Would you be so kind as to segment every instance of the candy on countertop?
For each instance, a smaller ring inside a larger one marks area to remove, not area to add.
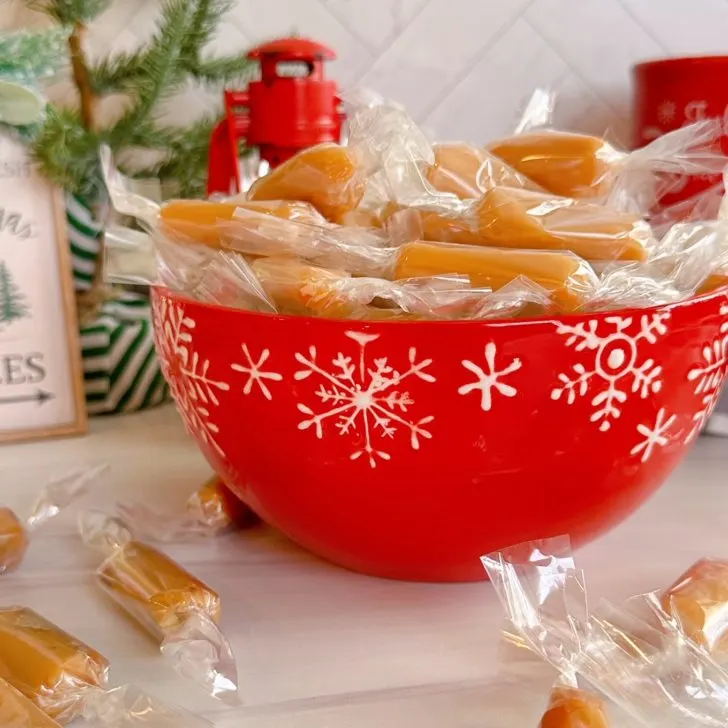
[[[14,571],[19,567],[23,560],[30,542],[30,533],[43,525],[85,493],[89,484],[107,469],[106,464],[98,467],[77,469],[46,484],[39,494],[31,510],[31,515],[24,522],[9,508],[0,506],[0,575]]]
[[[239,527],[247,527],[260,523],[260,519],[254,511],[231,491],[220,476],[213,475],[196,491],[188,499],[186,505],[187,512],[198,522],[216,532],[222,532],[228,528]]]
[[[701,645],[687,639],[677,620],[666,614],[657,594],[639,595],[617,605],[603,599],[592,609],[584,573],[575,563],[567,535],[517,544],[482,557],[482,562],[509,621],[508,632],[515,634],[520,643],[572,681],[583,679],[590,687],[611,700],[639,723],[646,726],[708,726],[715,728],[728,725],[728,674]],[[692,593],[694,597],[723,598],[725,591],[713,590],[715,574],[709,574],[710,588]]]
[[[604,701],[594,694],[584,690],[558,685],[552,690],[548,706],[539,724],[539,728],[609,728],[610,724],[607,718]]]
[[[0,725],[4,728],[59,728],[59,724],[45,713],[26,697],[6,681],[0,678]]]
[[[0,507],[0,574],[16,570],[24,558],[29,544],[29,539],[26,527],[11,509],[6,507]]]
[[[30,609],[23,607],[0,607],[0,678],[8,681],[47,714],[64,724],[83,714],[87,691],[90,687],[105,691],[108,685],[109,664],[105,657]]]
[[[180,628],[191,615],[204,614],[217,624],[220,620],[220,599],[218,594],[156,548],[137,541],[130,541],[117,548],[103,563],[96,572],[97,581],[105,592],[128,613],[158,639],[162,639],[170,632]]]
[[[86,511],[79,515],[79,530],[84,543],[107,556],[95,574],[100,587],[119,607],[161,641],[160,648],[177,672],[206,689],[212,696],[235,702],[237,690],[237,671],[232,649],[217,624],[220,616],[220,599],[216,592],[191,574],[164,553],[135,539],[124,522],[98,511]],[[206,660],[200,660],[200,649],[206,652]]]
[[[728,561],[716,559],[702,559],[694,564],[671,586],[661,596],[662,607],[669,616],[676,620],[683,632],[696,643],[708,649],[713,656],[728,651]]]

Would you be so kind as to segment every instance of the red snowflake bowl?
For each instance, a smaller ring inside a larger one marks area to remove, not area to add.
[[[685,454],[717,402],[728,365],[728,293],[723,291],[676,304],[635,311],[504,322],[359,322],[266,315],[205,305],[157,289],[154,294],[155,333],[162,366],[186,425],[210,463],[236,494],[268,522],[310,551],[354,571],[385,577],[433,582],[483,579],[479,555],[524,540],[569,533],[576,544],[588,541],[627,517],[661,484]]]

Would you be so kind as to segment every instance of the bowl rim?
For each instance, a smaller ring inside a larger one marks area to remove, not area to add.
[[[635,307],[596,312],[573,313],[538,317],[472,320],[465,319],[459,320],[370,321],[354,319],[330,318],[277,313],[259,312],[196,300],[187,297],[182,293],[160,286],[152,286],[152,295],[165,297],[187,306],[191,305],[198,308],[231,312],[256,319],[280,322],[295,320],[320,326],[340,327],[363,326],[369,328],[408,327],[431,327],[444,328],[520,326],[543,323],[566,323],[583,322],[594,319],[603,319],[610,316],[628,316],[663,313],[728,296],[728,283],[715,290],[674,302],[639,308]]]

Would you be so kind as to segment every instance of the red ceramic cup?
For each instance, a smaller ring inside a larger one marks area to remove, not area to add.
[[[724,128],[728,132],[728,56],[665,59],[641,63],[634,67],[634,147],[641,147],[662,135],[688,124],[705,119],[716,118],[722,120]],[[719,176],[697,176],[679,180],[676,190],[662,199],[659,207],[664,208],[694,196],[721,181]],[[728,137],[723,137],[723,151],[728,154]]]
[[[483,579],[479,556],[521,541],[568,533],[578,546],[627,517],[662,483],[684,455],[718,400],[728,364],[728,294],[723,291],[665,307],[548,319],[483,322],[366,322],[266,315],[188,301],[162,290],[155,290],[153,313],[160,362],[188,429],[211,464],[236,494],[266,521],[312,552],[358,572],[401,579],[448,581]]]

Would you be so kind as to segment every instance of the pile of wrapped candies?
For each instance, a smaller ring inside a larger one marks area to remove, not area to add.
[[[604,600],[592,610],[589,605],[584,574],[575,564],[566,536],[520,544],[483,557],[482,562],[503,606],[510,625],[506,632],[510,642],[535,654],[554,667],[558,675],[539,728],[610,728],[608,701],[613,702],[640,725],[652,727],[688,728],[728,726],[728,560],[701,559],[669,586],[660,591],[643,594],[616,605]]]
[[[83,717],[93,725],[121,728],[146,725],[150,728],[208,728],[213,724],[178,707],[164,703],[133,685],[111,686],[109,660],[104,656],[27,606],[0,606],[0,725],[4,728],[53,728]],[[98,511],[82,511],[78,519],[82,542],[100,552],[100,564],[94,573],[94,582],[103,593],[136,623],[146,629],[175,670],[216,698],[235,701],[237,692],[237,667],[229,643],[219,628],[221,601],[217,593],[158,549],[134,536],[126,521]],[[20,568],[33,532],[78,499],[106,468],[80,469],[44,486],[28,518],[23,519],[8,508],[0,508],[0,573],[5,574]],[[140,531],[155,519],[174,523],[174,537],[218,534],[251,520],[217,477],[213,478],[189,498],[185,512],[160,516],[141,506],[119,507],[122,513],[139,521]]]
[[[480,319],[532,316],[646,306],[673,302],[717,288],[728,281],[728,221],[719,217],[676,224],[649,224],[649,212],[680,175],[721,174],[728,160],[717,149],[721,125],[708,120],[682,128],[631,154],[617,149],[603,139],[536,125],[536,118],[521,123],[515,134],[481,147],[464,143],[431,143],[404,110],[370,94],[358,93],[348,99],[348,144],[324,144],[304,150],[254,182],[246,194],[222,201],[175,200],[159,205],[134,192],[134,183],[118,172],[106,150],[102,155],[105,177],[116,211],[136,219],[150,235],[116,227],[106,238],[106,276],[112,282],[161,285],[200,301],[264,312],[363,320]]]

